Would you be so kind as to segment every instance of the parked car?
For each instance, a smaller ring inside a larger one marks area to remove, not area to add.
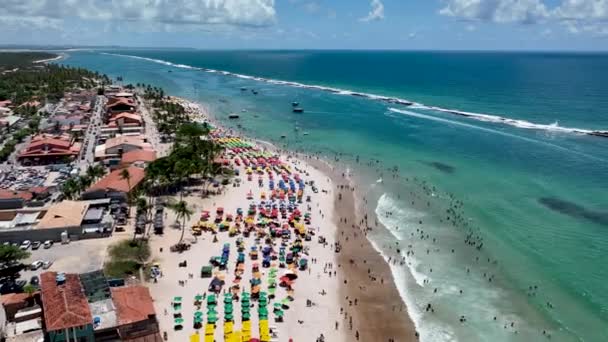
[[[27,240],[25,240],[25,242],[24,240],[20,246],[20,249],[25,250],[29,249],[29,248],[31,245],[31,241]]]
[[[46,240],[43,245],[44,250],[45,249],[49,249],[53,245],[53,241],[49,240]]]
[[[36,241],[32,243],[32,250],[36,250],[39,249],[40,245],[41,247],[41,243],[40,241]]]
[[[48,269],[52,266],[53,262],[54,261],[47,260],[49,261],[44,261],[42,268],[46,270],[47,269]]]
[[[30,265],[30,269],[32,270],[36,270],[43,266],[43,264],[44,264],[42,260],[36,260]]]
[[[33,276],[32,276],[30,280],[30,284],[37,287],[39,286],[39,277],[35,275]]]

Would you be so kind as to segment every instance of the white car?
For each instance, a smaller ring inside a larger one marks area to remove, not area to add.
[[[30,265],[30,269],[32,270],[36,270],[43,266],[44,262],[41,260],[36,260]]]
[[[53,241],[49,240],[46,240],[43,245],[44,250],[45,249],[49,249],[53,245]]]
[[[25,240],[25,242],[24,240],[20,246],[20,249],[25,250],[29,249],[29,248],[31,245],[31,241],[27,240]]]
[[[49,269],[52,266],[53,262],[54,261],[47,260],[49,261],[44,261],[42,267],[45,270]]]

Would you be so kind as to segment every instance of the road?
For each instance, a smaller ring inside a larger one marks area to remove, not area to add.
[[[81,174],[85,174],[88,166],[94,164],[94,156],[97,137],[99,137],[102,123],[102,114],[105,106],[106,100],[105,96],[97,96],[94,110],[91,119],[84,136],[81,152],[76,163],[80,170]]]

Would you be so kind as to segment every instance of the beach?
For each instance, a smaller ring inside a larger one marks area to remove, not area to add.
[[[354,192],[349,184],[349,178],[341,170],[316,157],[292,154],[286,151],[280,152],[260,142],[262,147],[279,154],[282,162],[299,172],[307,182],[313,181],[319,189],[318,193],[309,192],[310,202],[305,203],[312,217],[309,227],[316,231],[312,241],[307,242],[308,270],[299,272],[294,288],[294,297],[282,323],[270,323],[279,341],[307,341],[321,337],[328,341],[415,341],[415,329],[396,288],[387,264],[366,238],[357,223],[360,219],[355,210]],[[201,278],[201,268],[212,257],[219,254],[224,244],[234,245],[236,238],[223,231],[215,235],[205,233],[195,238],[188,228],[197,223],[202,210],[213,212],[221,206],[225,213],[236,213],[238,208],[247,208],[251,202],[248,198],[260,199],[269,190],[247,180],[246,166],[237,166],[240,180],[218,190],[218,194],[203,198],[196,187],[187,189],[190,194],[182,197],[195,212],[186,224],[186,242],[191,244],[190,250],[182,253],[169,252],[171,246],[177,242],[181,233],[174,212],[166,211],[166,223],[175,227],[166,229],[162,238],[151,237],[152,260],[162,271],[162,277],[150,285],[159,319],[161,331],[167,331],[169,340],[184,340],[194,333],[191,321],[178,331],[174,330],[173,300],[182,296],[181,314],[187,323],[196,311],[205,309],[194,304],[194,295],[208,295],[209,279]],[[193,121],[213,121],[204,106],[174,98],[186,108]],[[252,260],[246,260],[242,279],[252,278]],[[226,281],[232,278],[231,272],[236,266],[236,259],[231,257],[226,268]],[[214,337],[220,341],[224,335],[223,324],[217,324]],[[153,138],[153,142],[164,156],[168,149]],[[252,315],[252,335],[257,336],[256,331],[259,321]],[[244,239],[245,246],[255,245],[254,235]],[[261,268],[262,288],[268,269]],[[286,296],[279,288],[275,298]],[[238,329],[240,320],[236,318],[234,329]],[[238,318],[241,313],[237,308],[233,315]],[[319,243],[319,237],[324,237],[325,243]],[[179,267],[185,260],[187,267]],[[336,242],[341,246],[336,253]],[[218,315],[223,311],[218,307]]]
[[[506,72],[523,67],[509,54],[382,53],[356,52],[242,52],[122,51],[112,55],[82,51],[72,52],[62,63],[96,70],[133,84],[140,82],[163,87],[167,93],[205,105],[219,126],[259,142],[265,140],[283,151],[302,152],[302,159],[311,162],[306,156],[317,156],[340,168],[352,170],[358,214],[368,215],[368,239],[379,252],[378,259],[392,260],[384,281],[392,276],[422,341],[522,341],[556,339],[565,341],[600,340],[606,335],[605,257],[607,242],[602,229],[607,156],[602,139],[565,131],[556,126],[602,131],[605,122],[597,110],[606,106],[601,82],[591,82],[592,92],[582,91],[587,83],[562,83],[561,78],[584,80],[580,76],[603,65],[603,59],[567,55],[535,56],[517,54],[528,70],[541,70],[547,60],[553,61],[556,72],[536,74],[538,80],[556,90],[552,97],[538,97],[544,88]],[[483,95],[462,75],[446,73],[446,68],[454,63],[466,71],[499,61],[508,67],[480,77],[490,90]],[[548,130],[533,129],[445,113],[432,108],[449,108],[464,112],[492,115],[550,126]],[[393,104],[358,96],[317,90],[314,85],[410,100],[427,106]],[[338,60],[366,60],[365,66],[376,70],[363,75],[345,64],[334,63]],[[302,83],[308,87],[259,81],[255,78]],[[565,66],[575,58],[583,69],[571,70]],[[556,70],[569,70],[570,77],[549,78],[545,75],[562,75]],[[305,110],[301,114],[291,112],[294,100]],[[424,67],[414,67],[420,56],[427,56]],[[318,58],[320,62],[302,65],[298,62]],[[135,55],[160,62],[115,55]],[[239,120],[228,119],[229,113],[239,113]],[[391,63],[369,63],[369,60],[387,61]],[[200,67],[219,72],[201,72]],[[404,247],[397,251],[395,241]]]

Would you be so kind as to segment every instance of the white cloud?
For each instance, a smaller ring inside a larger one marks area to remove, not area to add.
[[[549,13],[544,3],[540,0],[446,0],[446,5],[439,12],[440,14],[472,21],[485,21],[503,23],[515,22],[522,23],[535,23],[548,17]]]
[[[601,21],[608,20],[608,0],[563,0],[562,4],[554,10],[554,16],[559,19],[566,20],[576,20],[595,21],[593,20]]]
[[[364,17],[359,20],[362,21],[366,22],[384,19],[384,7],[383,3],[379,0],[371,0],[370,7],[371,5],[371,9],[367,16]]]
[[[608,37],[608,0],[563,0],[562,4],[555,9],[552,14],[554,18],[561,21],[569,32],[573,34],[586,33],[598,37]]]
[[[274,23],[276,14],[273,0],[2,0],[2,10],[4,16],[26,18],[46,18],[60,20],[72,17],[90,20],[110,20],[154,22],[175,25],[213,25],[217,24],[237,26],[268,26]]]

